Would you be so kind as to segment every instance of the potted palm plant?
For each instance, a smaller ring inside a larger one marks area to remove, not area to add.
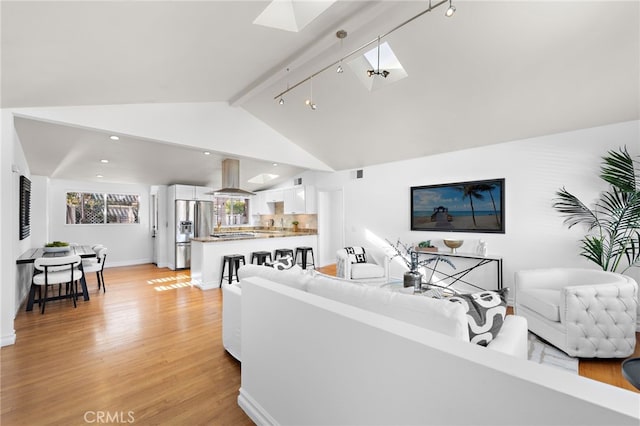
[[[588,229],[587,234],[581,240],[581,251],[580,255],[600,266],[603,270],[623,273],[632,267],[640,267],[640,172],[638,161],[632,158],[625,147],[615,151],[609,151],[603,160],[599,176],[610,185],[607,191],[602,192],[593,209],[588,207],[574,195],[564,188],[557,191],[553,206],[557,210],[565,217],[564,223],[570,228],[578,224],[585,224]]]

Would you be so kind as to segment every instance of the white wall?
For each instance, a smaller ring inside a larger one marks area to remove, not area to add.
[[[48,241],[55,240],[73,242],[83,245],[104,244],[109,250],[105,268],[136,264],[151,263],[153,244],[151,236],[149,207],[150,187],[145,185],[131,185],[104,183],[98,183],[51,179],[49,186],[49,202],[48,206],[49,230]],[[135,195],[140,195],[139,224],[66,225],[66,192],[104,192]],[[37,220],[47,220],[39,214]]]
[[[345,245],[383,244],[385,237],[393,242],[398,238],[407,243],[430,239],[442,246],[442,238],[458,238],[466,240],[460,251],[473,251],[480,237],[487,242],[490,254],[504,257],[504,285],[512,286],[514,271],[529,268],[559,266],[596,267],[579,255],[579,240],[585,233],[579,226],[569,230],[562,224],[562,218],[551,206],[557,190],[563,186],[586,202],[596,201],[599,191],[607,188],[598,176],[602,155],[626,145],[632,157],[640,155],[640,121],[624,123],[516,141],[364,168],[364,177],[356,180],[354,171],[331,173],[315,172],[315,185],[327,187],[342,186],[344,190]],[[410,186],[414,186],[474,180],[487,178],[506,178],[505,220],[506,234],[490,234],[410,231]],[[628,274],[640,282],[640,271],[636,268]]]
[[[16,265],[16,258],[31,246],[32,237],[28,237],[23,240],[19,240],[19,176],[23,175],[31,179],[31,175],[18,138],[13,125],[13,117],[10,111],[1,109],[1,116],[0,127],[1,131],[0,156],[0,216],[0,286],[1,302],[0,325],[1,332],[0,339],[0,346],[14,343],[16,338],[13,320],[18,309],[17,300],[21,295],[23,288],[18,279],[19,269]]]

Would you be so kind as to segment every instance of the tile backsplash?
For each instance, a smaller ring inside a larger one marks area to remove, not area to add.
[[[299,221],[298,228],[301,230],[317,230],[317,214],[290,214],[276,213],[272,215],[260,215],[256,221],[254,218],[254,226],[282,228],[293,228],[292,221]]]

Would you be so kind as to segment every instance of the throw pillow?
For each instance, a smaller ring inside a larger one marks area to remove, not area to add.
[[[467,314],[470,342],[485,346],[497,336],[503,324],[506,314],[507,298],[508,288],[496,291],[484,291],[471,294],[461,294],[450,297],[449,301],[462,304],[465,308]]]
[[[366,255],[365,250],[363,247],[345,247],[345,249],[349,257],[350,262],[353,263],[367,263]]]
[[[289,256],[285,256],[285,257],[278,258],[278,259],[272,262],[267,262],[266,265],[275,268],[273,269],[283,270],[292,268],[294,265],[293,257]]]

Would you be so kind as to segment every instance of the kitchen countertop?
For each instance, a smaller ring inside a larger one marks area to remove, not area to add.
[[[245,230],[224,230],[209,237],[192,238],[192,241],[205,242],[219,242],[245,240],[288,237],[309,236],[317,235],[316,230],[307,230],[295,232],[291,230],[260,230],[249,229]]]

